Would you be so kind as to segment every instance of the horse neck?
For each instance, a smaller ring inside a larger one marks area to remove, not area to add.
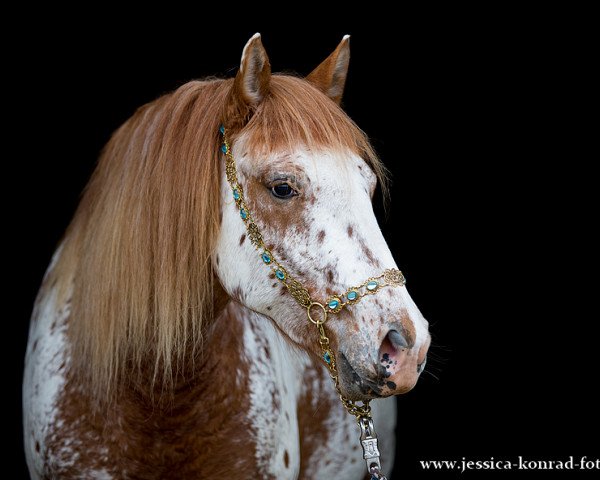
[[[180,375],[170,395],[163,396],[158,405],[151,402],[150,391],[145,391],[141,381],[135,389],[125,391],[118,412],[125,417],[119,420],[133,427],[139,424],[139,418],[153,418],[155,427],[161,431],[177,431],[183,424],[197,439],[209,434],[214,439],[238,438],[242,431],[256,432],[256,449],[269,444],[268,438],[274,434],[279,438],[297,438],[298,424],[297,405],[303,394],[303,381],[306,371],[314,367],[309,356],[287,341],[270,319],[254,312],[234,301],[229,301],[223,309],[215,318],[205,337],[201,359],[184,369],[188,372]],[[293,451],[293,446],[287,446],[288,451]]]
[[[299,414],[306,392],[306,379],[320,380],[313,375],[314,364],[307,354],[291,344],[270,319],[254,312],[232,300],[215,322],[210,341],[211,357],[219,362],[219,367],[204,370],[216,373],[216,378],[209,373],[206,377],[213,384],[220,385],[221,391],[228,390],[229,397],[222,396],[236,404],[224,409],[222,404],[214,407],[213,414],[221,415],[226,411],[224,422],[233,422],[231,435],[238,439],[241,430],[240,417],[250,433],[254,432],[251,442],[255,451],[254,456],[257,460],[270,465],[278,471],[287,472],[287,458],[300,458],[299,429]],[[273,451],[273,438],[277,439],[277,451]]]
[[[175,407],[201,402],[204,408],[209,409],[214,405],[217,411],[247,413],[250,418],[287,414],[290,420],[296,417],[295,411],[297,400],[301,395],[303,379],[307,370],[314,368],[313,360],[307,354],[291,343],[269,318],[252,311],[234,300],[230,300],[219,311],[205,335],[201,354],[196,361],[185,366],[184,373],[177,378],[173,391],[173,396],[166,396],[163,406],[170,410]],[[134,393],[137,400],[142,392],[138,391]],[[223,402],[228,403],[228,408],[223,410]]]
[[[154,428],[161,432],[177,432],[184,428],[186,433],[176,439],[175,444],[184,444],[193,455],[190,459],[202,472],[220,468],[231,463],[233,451],[237,464],[251,466],[276,463],[279,471],[285,471],[287,459],[284,452],[291,458],[300,458],[298,407],[303,396],[303,377],[312,364],[308,356],[287,342],[271,320],[250,310],[234,301],[230,301],[215,318],[205,337],[201,361],[195,363],[193,376],[185,377],[176,385],[171,403],[158,411],[139,405],[139,396],[128,396],[126,409],[131,413],[124,422],[134,430],[139,427],[139,418],[153,418]],[[202,446],[205,442],[219,446],[207,457]],[[273,438],[278,439],[276,456],[273,450]],[[241,451],[238,445],[245,445]]]
[[[263,392],[267,390],[271,393],[297,397],[300,390],[301,383],[305,370],[313,364],[307,354],[292,344],[270,319],[247,308],[235,301],[230,301],[216,318],[208,333],[208,337],[205,343],[205,362],[202,367],[201,375],[206,379],[210,378],[215,363],[226,366],[228,375],[235,375],[237,384],[246,383],[254,390]],[[219,375],[224,375],[221,367]]]

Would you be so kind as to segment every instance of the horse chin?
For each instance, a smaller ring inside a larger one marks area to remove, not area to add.
[[[389,387],[385,382],[376,382],[353,375],[350,379],[346,378],[340,374],[340,389],[344,397],[353,401],[364,401],[389,397],[396,395],[400,395],[409,392],[416,384],[416,382],[398,387],[394,385]]]
[[[374,377],[366,377],[358,373],[341,351],[338,356],[338,364],[340,387],[342,394],[348,399],[354,401],[363,401],[388,397],[395,395],[407,393],[416,385],[418,379],[418,375],[410,376],[412,378],[403,378],[401,384],[390,381],[383,372]]]
[[[354,401],[360,401],[364,402],[370,400],[381,398],[388,396],[379,393],[368,386],[362,384],[358,384],[354,382],[346,383],[340,382],[340,388],[343,395],[346,399]]]

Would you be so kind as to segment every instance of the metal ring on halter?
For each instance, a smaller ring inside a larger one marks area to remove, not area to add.
[[[309,306],[307,308],[307,315],[309,320],[314,324],[318,326],[322,325],[327,321],[327,317],[328,313],[325,307],[321,303],[317,302],[311,302]],[[315,321],[311,315],[311,309],[313,306],[317,306],[321,308],[323,312],[323,316],[322,319],[316,319]]]

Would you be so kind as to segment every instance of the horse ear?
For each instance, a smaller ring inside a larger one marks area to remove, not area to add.
[[[322,63],[309,74],[306,79],[322,91],[329,97],[338,104],[340,104],[344,89],[349,64],[350,56],[349,35],[345,35],[340,43],[331,55],[325,59]]]
[[[240,67],[235,80],[234,89],[239,99],[249,107],[256,107],[268,93],[271,75],[271,69],[268,57],[262,43],[260,34],[256,33],[248,41],[243,50]]]

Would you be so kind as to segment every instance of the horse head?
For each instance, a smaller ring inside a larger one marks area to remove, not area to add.
[[[221,177],[221,225],[212,261],[221,285],[230,296],[250,309],[272,320],[283,335],[302,350],[322,356],[314,325],[307,320],[306,308],[291,295],[286,276],[291,276],[315,298],[326,299],[322,312],[312,312],[315,317],[330,309],[326,324],[331,351],[336,357],[340,391],[350,400],[364,400],[407,392],[413,387],[423,369],[430,341],[427,323],[402,283],[399,288],[384,288],[377,281],[369,283],[365,280],[378,278],[385,271],[394,271],[397,266],[378,225],[371,202],[379,179],[385,183],[385,169],[375,155],[364,134],[339,107],[350,59],[348,35],[344,38],[332,54],[304,79],[286,75],[272,75],[267,54],[257,33],[244,47],[239,71],[228,95],[222,118],[228,141],[225,151],[235,160],[236,173],[232,195],[232,177],[224,168]],[[249,214],[256,232],[262,240],[258,243],[248,226]],[[337,313],[341,304],[349,305]]]

